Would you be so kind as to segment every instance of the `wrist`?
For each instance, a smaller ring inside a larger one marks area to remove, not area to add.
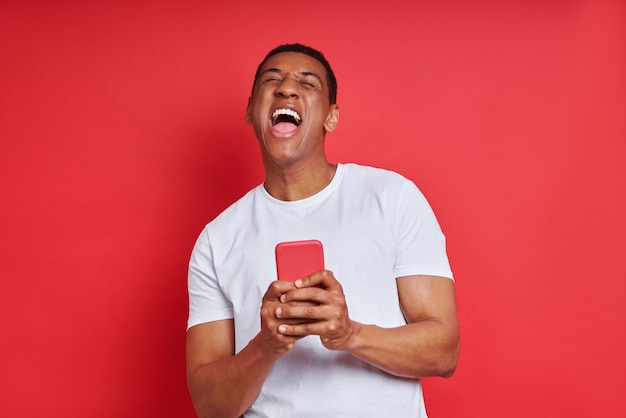
[[[248,350],[251,357],[255,362],[267,362],[274,363],[282,355],[276,352],[276,350],[271,348],[264,339],[261,333],[259,333],[250,341],[244,350]]]
[[[361,335],[364,325],[355,321],[350,320],[350,331],[344,342],[336,349],[350,353],[357,352],[360,345]]]

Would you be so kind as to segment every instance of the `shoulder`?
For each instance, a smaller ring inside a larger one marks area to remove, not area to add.
[[[206,230],[212,230],[224,228],[238,223],[239,220],[244,219],[249,219],[250,213],[253,209],[255,201],[259,192],[258,189],[263,185],[259,185],[248,192],[229,206],[206,225]]]
[[[351,163],[348,163],[343,166],[345,180],[350,186],[361,185],[371,190],[392,190],[399,191],[404,188],[416,188],[415,184],[410,180],[404,176],[394,171],[382,168]]]

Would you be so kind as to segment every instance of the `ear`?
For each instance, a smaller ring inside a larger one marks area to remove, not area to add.
[[[251,110],[251,103],[252,97],[249,97],[246,112],[246,124],[251,125],[252,123],[252,119],[250,114]]]
[[[336,129],[339,119],[339,110],[337,104],[332,104],[334,105],[331,105],[330,111],[326,119],[324,126],[326,132],[332,132]]]

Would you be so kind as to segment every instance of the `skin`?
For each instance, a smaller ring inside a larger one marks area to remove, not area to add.
[[[322,64],[305,54],[291,52],[278,54],[269,58],[264,65],[249,102],[245,120],[253,126],[260,146],[266,176],[265,187],[270,194],[281,200],[298,200],[312,195],[323,189],[333,178],[337,166],[327,163],[324,147],[325,133],[335,131],[339,118],[339,111],[336,104],[330,104],[325,77],[326,71]],[[289,108],[298,112],[302,117],[302,122],[296,131],[288,135],[279,135],[271,129],[270,116],[276,108]]]
[[[325,347],[331,350],[345,351],[391,374],[404,377],[449,376],[455,371],[459,349],[459,334],[453,280],[431,276],[411,276],[397,278],[397,285],[401,307],[408,324],[395,328],[383,328],[359,323],[350,319],[342,287],[331,271],[324,270],[294,282],[276,281],[270,284],[263,298],[260,313],[261,330],[240,353],[234,354],[234,320],[215,321],[191,327],[187,335],[187,376],[189,389],[196,411],[200,417],[239,417],[252,405],[276,360],[290,352],[299,339],[307,335],[317,335]],[[265,187],[272,196],[282,200],[296,200],[308,197],[322,190],[333,178],[337,166],[328,163],[324,150],[324,136],[336,128],[339,114],[337,106],[329,103],[325,69],[322,64],[305,54],[288,52],[275,55],[266,62],[249,102],[246,116],[247,122],[253,126],[259,142],[266,174]],[[296,110],[303,118],[299,128],[285,135],[274,131],[269,120],[274,109],[285,107]]]

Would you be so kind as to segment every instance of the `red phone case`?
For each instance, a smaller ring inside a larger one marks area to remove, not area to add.
[[[321,242],[317,240],[305,240],[301,241],[282,242],[278,244],[275,249],[278,279],[293,281],[311,274],[317,271],[324,269],[324,262],[323,247]]]

